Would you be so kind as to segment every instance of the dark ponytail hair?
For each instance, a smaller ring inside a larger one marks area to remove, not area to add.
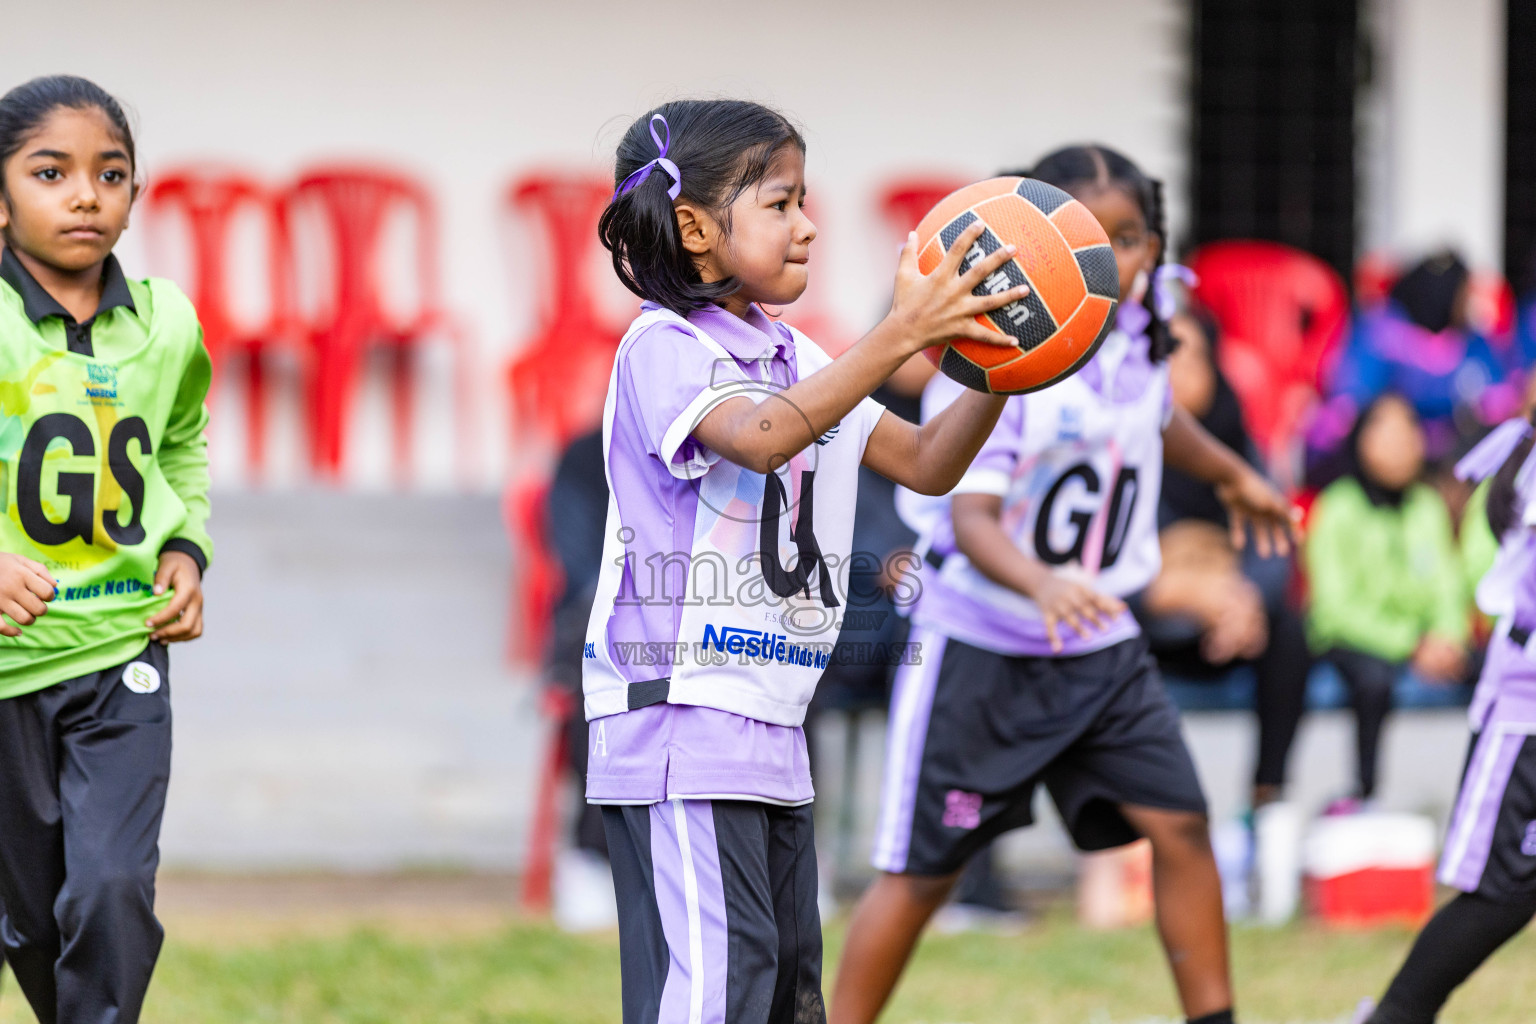
[[[1160,241],[1157,266],[1164,262],[1169,246],[1162,182],[1146,174],[1126,156],[1103,145],[1088,144],[1070,146],[1051,152],[1023,175],[1057,186],[1079,198],[1085,193],[1096,189],[1114,187],[1123,190],[1137,202],[1150,230]],[[1177,344],[1166,323],[1158,314],[1153,293],[1155,268],[1142,301],[1151,318],[1149,326],[1150,356],[1155,363],[1171,354]]]
[[[1526,436],[1514,449],[1493,476],[1487,497],[1486,510],[1488,521],[1496,539],[1501,539],[1507,531],[1517,523],[1521,513],[1516,478],[1533,450],[1533,436]],[[1536,428],[1536,412],[1532,413],[1532,425]]]
[[[35,78],[11,89],[0,98],[0,172],[11,157],[15,155],[55,109],[99,109],[109,120],[128,157],[131,172],[137,170],[136,153],[132,129],[123,108],[113,96],[89,80],[77,76],[56,75]],[[0,173],[0,192],[6,187]]]
[[[667,157],[678,166],[682,180],[680,197],[717,215],[728,233],[730,226],[728,208],[744,191],[765,179],[778,152],[790,144],[805,152],[805,142],[799,130],[784,115],[754,102],[734,100],[684,100],[663,104],[639,118],[629,127],[618,146],[614,168],[615,188],[660,154],[651,134],[652,115],[665,117],[670,135]],[[669,190],[674,183],[666,171],[657,166],[642,183],[613,198],[601,216],[598,229],[602,244],[611,252],[614,269],[625,286],[635,294],[685,315],[733,293],[740,287],[735,278],[703,283],[692,255],[682,245]]]

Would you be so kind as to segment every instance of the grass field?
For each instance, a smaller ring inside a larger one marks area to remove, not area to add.
[[[146,1024],[607,1024],[618,1021],[619,982],[616,937],[568,937],[542,923],[518,918],[503,906],[374,909],[316,904],[307,908],[221,907],[211,911],[166,911],[170,934],[144,1017]],[[928,938],[886,1020],[890,1024],[1139,1024],[1180,1020],[1154,936],[1148,929],[1108,934],[1083,932],[1064,914],[1054,914],[1015,937],[974,935]],[[1378,993],[1412,938],[1403,930],[1340,935],[1298,925],[1278,931],[1238,928],[1232,935],[1241,1013],[1247,1024],[1345,1023],[1359,996]],[[1454,999],[1443,1019],[1448,1024],[1513,1024],[1532,1020],[1536,997],[1536,936],[1527,935],[1504,950]],[[32,1024],[10,978],[0,999],[0,1024]],[[842,928],[836,922],[828,931],[828,971],[834,964]]]

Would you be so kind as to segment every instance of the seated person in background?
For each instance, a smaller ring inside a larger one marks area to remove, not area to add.
[[[1303,710],[1310,663],[1301,617],[1287,601],[1292,562],[1288,557],[1260,558],[1250,545],[1238,552],[1232,545],[1227,514],[1212,487],[1176,470],[1165,468],[1159,511],[1159,536],[1164,567],[1155,581],[1131,602],[1155,655],[1170,673],[1199,679],[1223,673],[1237,661],[1252,662],[1257,678],[1255,705],[1260,733],[1252,799],[1255,808],[1282,797],[1288,756]],[[1238,398],[1215,364],[1211,347],[1215,328],[1183,312],[1168,325],[1180,343],[1169,360],[1173,398],[1219,440],[1252,460],[1252,445],[1244,427]]]
[[[547,499],[546,526],[550,547],[561,567],[564,585],[553,612],[550,649],[545,654],[545,684],[568,692],[576,708],[568,722],[567,744],[571,769],[583,794],[589,754],[587,721],[582,711],[582,651],[600,569],[609,493],[604,466],[602,432],[600,428],[573,440],[558,461]],[[580,801],[572,817],[571,846],[557,867],[554,897],[556,922],[569,930],[583,931],[612,924],[613,915],[611,874],[607,866],[607,845],[600,807]]]
[[[1333,661],[1349,690],[1357,721],[1358,778],[1355,797],[1368,801],[1376,792],[1379,737],[1392,703],[1394,682],[1406,664],[1428,681],[1458,682],[1465,672],[1471,607],[1448,511],[1439,493],[1419,480],[1424,467],[1425,435],[1411,403],[1389,392],[1367,404],[1346,441],[1349,472],[1324,489],[1314,505],[1304,550],[1311,597],[1308,623],[1312,649]]]
[[[1469,327],[1466,313],[1469,289],[1469,270],[1457,255],[1448,251],[1429,256],[1407,271],[1393,287],[1383,307],[1358,314],[1354,328],[1332,377],[1331,421],[1350,423],[1372,400],[1391,390],[1409,402],[1423,425],[1426,456],[1431,467],[1442,467],[1491,425],[1512,414],[1520,396],[1513,389],[1501,386],[1509,375],[1488,340]]]

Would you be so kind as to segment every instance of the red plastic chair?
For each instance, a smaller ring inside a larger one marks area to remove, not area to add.
[[[187,289],[200,318],[206,346],[216,367],[231,354],[246,359],[247,462],[252,474],[259,478],[265,466],[266,414],[266,378],[263,355],[271,348],[292,344],[294,331],[287,264],[288,244],[278,197],[262,183],[230,169],[209,166],[176,169],[156,177],[143,199],[150,261],[159,268],[170,264],[172,223],[179,217],[186,223],[191,279]],[[233,230],[239,217],[253,213],[260,218],[266,239],[267,273],[267,303],[264,316],[254,322],[240,319],[231,302],[230,270]]]
[[[519,454],[519,466],[504,495],[504,517],[517,548],[525,557],[509,638],[509,657],[515,662],[536,662],[547,640],[553,603],[559,592],[558,568],[542,542],[542,519],[553,458],[565,445],[600,422],[604,399],[622,327],[606,321],[587,275],[598,245],[596,224],[613,188],[604,177],[586,172],[540,172],[514,180],[505,191],[504,206],[509,224],[521,212],[539,224],[549,273],[536,328],[507,367],[507,380],[512,406],[512,432]]]
[[[1249,432],[1279,475],[1289,483],[1305,418],[1318,400],[1324,368],[1344,337],[1349,313],[1348,295],[1338,275],[1319,258],[1277,243],[1258,241],[1222,241],[1201,247],[1188,262],[1200,278],[1194,294],[1216,319],[1221,329],[1220,366],[1240,398]]]
[[[295,246],[293,265],[304,281],[322,282],[317,308],[301,308],[312,358],[308,398],[313,466],[322,476],[339,477],[346,449],[346,427],[362,358],[368,348],[381,347],[390,350],[393,397],[393,447],[397,481],[409,481],[414,417],[414,348],[435,337],[447,340],[453,348],[458,438],[457,451],[461,469],[470,457],[470,394],[464,332],[440,301],[437,210],[428,192],[411,178],[392,170],[366,166],[328,166],[309,169],[288,190],[283,200]],[[379,268],[385,257],[386,228],[395,214],[404,213],[414,226],[414,286],[419,299],[415,309],[401,314],[386,302]],[[329,251],[326,266],[318,270],[303,264],[319,255],[298,232],[306,215],[320,226]]]
[[[938,202],[971,181],[958,176],[928,175],[896,179],[887,184],[880,192],[877,204],[882,217],[903,241],[907,233],[916,228],[922,219]]]
[[[547,499],[554,457],[566,444],[598,424],[622,327],[607,321],[589,275],[598,250],[597,222],[612,190],[611,181],[587,172],[538,172],[512,181],[504,195],[504,219],[510,235],[514,222],[524,215],[537,223],[549,276],[543,283],[538,325],[507,366],[507,384],[511,398],[512,434],[520,456],[503,498],[503,518],[520,556],[508,632],[508,658],[515,663],[538,664],[548,641],[554,606],[564,583],[560,565],[548,548],[546,532]],[[558,688],[546,686],[540,706],[550,730],[536,791],[521,898],[524,907],[534,913],[548,909],[558,820],[557,798],[568,760],[568,722],[580,707]]]

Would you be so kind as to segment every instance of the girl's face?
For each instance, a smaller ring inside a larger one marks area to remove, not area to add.
[[[1423,432],[1415,413],[1407,403],[1397,398],[1385,398],[1376,405],[1361,432],[1358,444],[1358,455],[1363,473],[1376,484],[1394,491],[1403,490],[1418,479],[1423,467],[1425,444]]]
[[[699,257],[701,276],[708,282],[735,276],[741,283],[740,290],[720,302],[724,309],[743,316],[751,303],[784,306],[798,299],[807,287],[809,248],[818,230],[805,214],[804,154],[794,145],[782,147],[770,165],[768,175],[757,185],[747,188],[729,208],[729,232],[722,231],[723,222],[705,214],[701,219],[707,235],[701,252],[691,246]],[[690,232],[684,227],[685,245]]]
[[[135,192],[130,161],[123,142],[105,113],[96,107],[81,109],[61,107],[54,109],[0,169],[4,190],[0,197],[0,226],[13,248],[55,270],[72,273],[86,270],[104,261],[127,226]]]
[[[1125,189],[1112,185],[1093,187],[1075,196],[1096,218],[1108,236],[1114,252],[1118,268],[1120,301],[1124,303],[1130,299],[1138,272],[1151,274],[1161,253],[1161,240],[1150,230],[1140,205]]]

